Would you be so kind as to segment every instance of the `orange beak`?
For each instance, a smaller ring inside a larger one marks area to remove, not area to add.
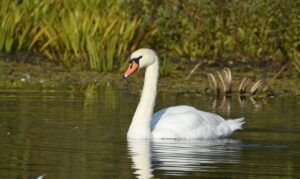
[[[123,76],[123,78],[127,78],[129,76],[137,70],[139,66],[140,65],[134,62],[130,63],[130,64]]]

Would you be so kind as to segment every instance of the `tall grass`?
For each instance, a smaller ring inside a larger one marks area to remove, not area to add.
[[[47,56],[49,59],[59,61],[67,67],[71,67],[75,63],[81,64],[83,68],[88,68],[99,71],[111,71],[116,68],[120,68],[127,56],[129,51],[131,51],[142,43],[146,43],[149,38],[155,33],[155,29],[149,32],[138,30],[142,22],[136,17],[130,19],[120,1],[113,1],[101,0],[97,1],[89,0],[81,0],[75,1],[71,0],[57,1],[53,0],[51,1],[43,0],[39,1],[33,0],[25,1],[0,1],[0,22],[2,22],[0,30],[0,52],[5,53],[12,53],[16,51],[33,51]],[[138,36],[145,36],[144,41],[135,41]]]
[[[194,63],[202,63],[201,59],[208,59],[208,63],[222,64],[230,61],[234,63],[246,63],[252,65],[267,65],[267,67],[279,66],[289,60],[299,72],[300,25],[299,21],[300,7],[299,1],[289,0],[276,1],[262,0],[203,0],[199,1],[191,0],[184,1],[178,0],[166,0],[162,1],[138,0],[113,1],[105,0],[66,0],[62,1],[56,0],[30,0],[8,1],[2,0],[0,4],[0,53],[13,53],[21,51],[38,53],[58,62],[69,68],[74,64],[80,64],[83,69],[90,69],[100,71],[110,71],[122,69],[125,60],[131,51],[146,44],[157,50],[162,58],[162,67],[161,73],[168,75],[175,66],[168,59],[179,56],[188,59],[195,59]]]

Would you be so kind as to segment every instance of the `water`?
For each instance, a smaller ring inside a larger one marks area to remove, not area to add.
[[[300,98],[282,98],[266,99],[254,102],[249,99],[240,103],[237,96],[228,101],[213,101],[208,96],[167,93],[159,93],[156,109],[179,104],[186,104],[194,106],[200,109],[217,113],[227,118],[245,117],[247,122],[244,130],[236,132],[230,139],[214,140],[191,140],[187,141],[173,140],[150,141],[146,140],[126,140],[126,133],[139,98],[138,93],[127,90],[114,88],[110,86],[96,89],[92,86],[80,89],[63,88],[55,89],[40,89],[36,88],[14,89],[0,89],[0,178],[36,178],[41,175],[43,179],[52,178],[134,178],[138,177],[173,178],[203,178],[207,177],[224,178],[293,178],[300,177]]]

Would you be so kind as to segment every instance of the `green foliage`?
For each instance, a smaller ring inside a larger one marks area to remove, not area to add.
[[[74,64],[81,64],[82,68],[100,71],[110,71],[124,69],[124,61],[132,50],[145,46],[150,46],[155,49],[162,58],[162,64],[161,74],[168,75],[175,66],[169,61],[173,57],[183,57],[187,59],[210,59],[209,63],[223,63],[229,60],[237,63],[260,64],[267,59],[270,64],[281,64],[286,60],[292,60],[296,70],[300,68],[298,55],[300,43],[300,23],[299,19],[300,9],[300,1],[288,0],[271,1],[267,0],[186,0],[128,0],[124,1],[92,0],[66,0],[62,1],[48,0],[4,1],[0,2],[0,53],[12,53],[20,51],[39,53],[68,67]]]
[[[56,60],[68,67],[75,63],[81,64],[83,68],[88,68],[99,71],[110,71],[119,68],[128,55],[128,51],[131,51],[147,41],[155,33],[155,29],[147,31],[138,30],[141,22],[137,17],[129,18],[126,12],[120,1],[109,1],[105,0],[95,1],[91,0],[87,1],[82,0],[76,1],[69,0],[61,1],[51,1],[43,0],[39,1],[33,0],[25,1],[1,1],[0,6],[0,22],[2,22],[0,30],[0,52],[9,53],[22,50],[40,53],[48,57],[49,59]],[[137,41],[136,38],[142,36],[147,37],[142,41]]]
[[[161,76],[169,76],[176,67],[176,65],[171,62],[170,63],[170,59],[166,57],[166,55],[162,56],[161,55],[160,64],[159,72]]]
[[[300,23],[299,19],[300,9],[300,2],[292,0],[280,1],[256,0],[247,0],[243,1],[237,0],[200,0],[202,1],[188,0],[184,1],[180,0],[151,1],[147,0],[131,0],[133,14],[138,14],[142,19],[144,24],[154,24],[159,27],[159,32],[150,43],[164,54],[167,50],[170,57],[179,55],[186,58],[201,59],[205,58],[212,59],[216,63],[227,60],[232,60],[254,64],[261,64],[260,60],[268,58],[274,63],[293,57],[288,55],[300,42]]]
[[[300,74],[300,49],[296,49],[295,50],[291,52],[290,56],[292,56],[292,63],[297,72],[299,72]],[[300,48],[300,46],[298,47],[299,48]]]

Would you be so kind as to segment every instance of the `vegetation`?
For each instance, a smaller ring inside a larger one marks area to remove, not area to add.
[[[123,68],[124,62],[132,50],[144,46],[150,46],[158,51],[162,59],[162,65],[161,74],[168,75],[172,69],[176,68],[178,64],[172,63],[170,59],[179,59],[175,62],[183,63],[190,62],[227,65],[244,64],[279,69],[282,65],[290,62],[293,70],[300,72],[300,22],[299,18],[300,12],[300,1],[288,0],[284,1],[252,0],[241,1],[237,0],[203,0],[199,1],[189,0],[185,1],[179,0],[137,0],[115,1],[101,0],[97,1],[91,0],[66,0],[62,1],[54,0],[28,0],[0,1],[0,54],[13,54],[17,52],[34,53],[40,54],[51,60],[57,61],[69,68],[76,64],[80,64],[83,69],[89,69],[101,72],[119,70]]]
[[[110,1],[102,0],[98,1],[88,0],[90,1],[80,0],[76,1],[70,0],[59,1],[53,0],[52,1],[44,0],[39,1],[33,0],[25,1],[0,1],[0,22],[2,22],[0,30],[0,51],[3,53],[12,53],[20,51],[31,52],[35,52],[44,55],[49,59],[61,62],[64,66],[69,67],[75,63],[81,64],[83,68],[88,68],[99,71],[113,71],[115,66],[120,67],[128,54],[127,51],[138,47],[142,42],[135,40],[141,36],[145,37],[143,42],[150,38],[153,31],[148,31],[144,33],[140,28],[141,20],[137,18],[129,18],[119,1]]]
[[[172,53],[171,56],[180,56],[189,59],[207,59],[209,63],[219,63],[224,62],[257,64],[262,65],[266,63],[273,65],[280,65],[288,60],[295,60],[292,54],[295,49],[300,47],[300,23],[299,19],[300,9],[300,2],[292,0],[282,1],[269,1],[265,0],[261,1],[245,0],[247,1],[231,0],[214,1],[208,0],[195,1],[191,0],[184,1],[178,0],[154,1],[143,1],[133,0],[132,3],[137,11],[133,12],[143,19],[144,25],[153,24],[161,28],[159,32],[156,36],[153,42],[158,49],[160,49],[165,53]]]
[[[230,96],[234,91],[232,89],[232,73],[230,69],[229,68],[225,68],[221,71],[217,71],[215,75],[212,73],[210,73],[206,76],[208,76],[209,88],[206,89],[206,92],[211,94],[218,99],[222,97],[222,98]],[[256,95],[258,91],[260,91],[264,93],[268,92],[268,86],[266,86],[264,80],[261,79],[256,81],[255,83],[252,83],[250,79],[248,77],[244,77],[241,81],[237,90],[239,92],[240,96],[246,96],[246,94],[248,94],[252,96]]]

